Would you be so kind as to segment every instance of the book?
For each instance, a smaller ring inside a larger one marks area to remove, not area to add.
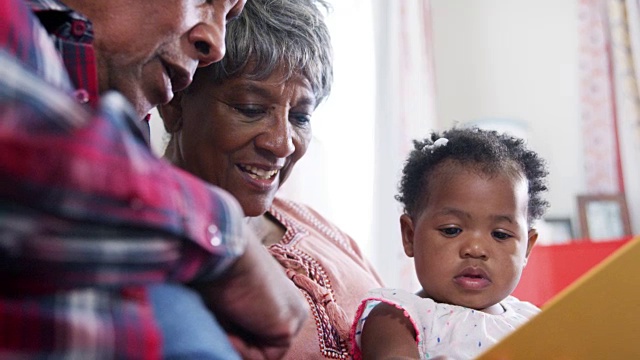
[[[480,355],[477,360],[519,360],[560,359],[564,360],[579,359],[640,359],[640,235],[631,240],[545,304],[541,312],[525,324]]]

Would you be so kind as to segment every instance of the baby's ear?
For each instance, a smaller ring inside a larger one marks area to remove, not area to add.
[[[175,93],[173,99],[169,103],[162,105],[158,105],[158,111],[163,121],[165,129],[168,133],[173,133],[177,132],[181,129],[182,125],[182,92],[177,92],[179,93]]]
[[[400,217],[400,223],[402,239],[403,246],[405,254],[409,257],[413,257],[414,255],[413,245],[414,239],[414,225],[411,217],[407,214],[402,214]]]
[[[538,238],[538,233],[536,229],[530,229],[528,232],[528,240],[526,253],[525,258],[525,264]]]

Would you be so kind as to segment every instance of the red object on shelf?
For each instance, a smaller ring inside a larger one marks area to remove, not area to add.
[[[632,238],[631,236],[616,240],[593,242],[586,240],[577,240],[569,244],[536,246],[533,249],[520,281],[512,295],[522,300],[528,301],[540,307],[557,294]]]

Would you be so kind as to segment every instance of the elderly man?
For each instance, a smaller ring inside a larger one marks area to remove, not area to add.
[[[0,0],[0,185],[0,357],[107,358],[237,358],[225,334],[204,306],[211,309],[242,353],[267,358],[281,357],[306,316],[302,298],[246,226],[241,208],[228,193],[205,184],[151,155],[139,120],[154,106],[168,102],[175,92],[188,86],[196,68],[220,60],[224,54],[225,25],[242,11],[244,0],[66,0]]]

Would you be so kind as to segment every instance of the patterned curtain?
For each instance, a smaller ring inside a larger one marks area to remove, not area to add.
[[[640,71],[640,27],[639,0],[579,0],[579,43],[580,99],[584,148],[584,163],[586,178],[586,190],[592,194],[625,193],[634,234],[640,232],[640,160],[640,105],[638,76]]]
[[[581,112],[584,153],[584,162],[586,190],[590,193],[616,193],[620,191],[622,185],[620,176],[615,119],[615,110],[610,70],[611,66],[606,15],[603,10],[602,0],[579,0],[579,71]]]
[[[412,145],[411,140],[426,135],[435,125],[435,109],[431,27],[431,15],[429,1],[419,0],[383,0],[374,2],[374,23],[376,43],[377,78],[375,146],[374,191],[372,241],[372,261],[388,286],[395,286],[410,290],[418,288],[412,260],[406,257],[402,247],[399,223],[401,207],[394,197],[397,193],[397,188],[403,163]]]
[[[634,233],[640,233],[640,85],[640,0],[607,0],[608,28],[610,35],[610,53],[612,64],[612,79],[615,95],[616,120],[618,137],[621,170],[621,192],[625,193]]]

